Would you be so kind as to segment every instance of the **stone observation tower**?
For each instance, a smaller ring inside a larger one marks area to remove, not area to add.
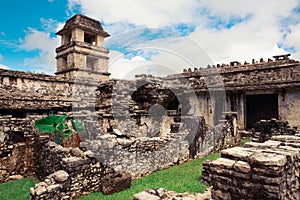
[[[75,77],[80,76],[94,78],[92,79],[104,80],[104,81],[109,79],[108,66],[108,56],[109,50],[104,47],[104,38],[111,36],[106,32],[104,30],[100,22],[80,14],[78,14],[68,19],[62,30],[59,31],[55,34],[62,36],[61,42],[61,46],[56,49],[57,69],[56,75],[70,77]]]

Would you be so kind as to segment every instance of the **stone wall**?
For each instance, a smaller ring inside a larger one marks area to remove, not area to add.
[[[24,176],[32,176],[35,174],[36,166],[36,159],[35,161],[37,150],[37,136],[36,132],[33,127],[33,123],[39,116],[31,116],[27,118],[23,119],[12,118],[11,116],[0,116],[0,183],[8,181],[14,179],[21,178]]]
[[[101,190],[104,194],[109,194],[120,191],[129,187],[131,182],[131,178],[130,174],[123,172],[117,172],[97,161],[92,152],[85,149],[73,148],[65,148],[50,141],[49,138],[44,136],[45,137],[41,137],[41,142],[38,149],[37,161],[38,167],[36,174],[39,179],[43,181],[35,185],[35,187],[30,189],[31,199],[71,199],[94,192]]]
[[[298,133],[296,130],[296,129],[290,127],[287,121],[284,121],[273,119],[269,120],[262,120],[256,123],[253,129],[252,134],[253,138],[253,142],[264,142],[268,140],[273,136],[278,135],[294,135]]]
[[[293,136],[286,135],[282,136],[273,136],[270,140],[263,143],[258,143],[254,142],[246,143],[244,147],[236,147],[224,150],[221,151],[221,158],[213,161],[207,161],[203,163],[202,177],[201,181],[208,185],[213,186],[212,193],[212,199],[220,200],[257,199],[270,199],[274,200],[279,199],[299,199],[299,159],[300,137],[298,134]]]
[[[279,97],[279,114],[282,120],[288,121],[291,127],[295,127],[300,128],[299,125],[299,123],[300,115],[298,111],[300,110],[300,90],[295,88],[291,89],[286,89],[282,91],[280,96]]]
[[[239,136],[236,130],[236,120],[235,115],[231,115],[227,114],[231,117],[227,117],[225,122],[215,127],[211,128],[207,127],[203,118],[195,118],[189,117],[190,123],[186,123],[189,125],[182,125],[175,131],[164,136],[156,137],[128,137],[118,130],[111,134],[107,133],[93,140],[87,140],[81,143],[81,145],[94,152],[97,159],[105,164],[117,170],[130,172],[134,179],[162,169],[185,162],[191,158],[202,157],[212,152],[233,146],[239,143]],[[197,122],[199,122],[198,132],[189,132],[189,130],[196,130],[192,125],[198,125]]]
[[[26,118],[14,118],[11,116],[0,116],[0,183],[25,177],[38,177],[42,182],[38,184],[31,191],[31,199],[57,199],[78,197],[82,195],[97,191],[102,191],[106,194],[110,194],[124,189],[130,187],[131,178],[130,174],[123,172],[117,172],[111,168],[104,165],[96,160],[93,153],[83,148],[66,148],[49,141],[49,135],[44,135],[40,136],[34,126],[34,122],[43,116],[30,116]]]
[[[95,98],[95,86],[99,83],[89,79],[79,78],[78,79],[47,75],[15,71],[0,69],[0,114],[4,111],[14,115],[17,112],[27,111],[29,113],[37,113],[43,111],[70,111],[72,106],[75,108],[78,107],[89,107],[91,102],[95,108]]]

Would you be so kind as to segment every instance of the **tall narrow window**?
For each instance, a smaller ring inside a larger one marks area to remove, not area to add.
[[[62,58],[62,65],[63,69],[67,69],[67,57],[66,56]]]

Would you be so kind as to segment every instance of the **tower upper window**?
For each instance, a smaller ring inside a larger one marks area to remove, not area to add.
[[[85,33],[84,34],[84,42],[89,44],[92,45],[96,45],[96,36],[91,34]]]

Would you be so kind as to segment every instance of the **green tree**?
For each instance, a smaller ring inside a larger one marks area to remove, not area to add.
[[[68,117],[68,115],[52,115],[45,117],[35,122],[35,126],[40,132],[44,132],[50,134],[54,139],[57,144],[61,144],[64,139],[68,139],[71,137],[72,133],[66,122],[66,120]],[[77,132],[82,134],[86,134],[86,129],[83,124],[79,121],[75,120],[71,120],[71,122],[73,130]]]

